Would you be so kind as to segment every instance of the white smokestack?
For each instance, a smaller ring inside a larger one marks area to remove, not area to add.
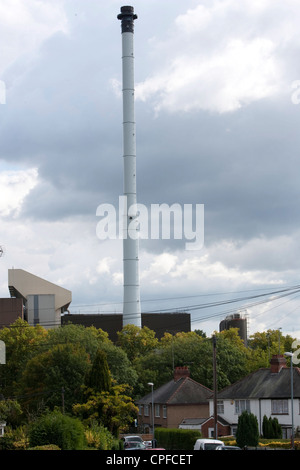
[[[130,6],[123,6],[117,19],[121,20],[122,40],[122,68],[123,102],[123,150],[124,172],[124,198],[125,202],[124,213],[123,258],[124,293],[123,294],[123,326],[130,324],[141,327],[141,315],[139,273],[138,240],[138,226],[136,204],[137,204],[136,191],[136,138],[135,121],[134,98],[134,46],[133,42],[134,34],[134,20],[138,17],[134,13],[134,8]]]

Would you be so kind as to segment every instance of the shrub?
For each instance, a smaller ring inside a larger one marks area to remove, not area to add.
[[[29,441],[30,447],[42,446],[50,444],[58,446],[62,450],[79,450],[84,448],[85,443],[84,428],[82,423],[78,419],[67,416],[57,411],[54,411],[43,416],[31,424],[29,431]]]
[[[90,428],[85,431],[86,440],[88,447],[93,448],[99,450],[119,450],[121,445],[119,440],[114,437],[108,430],[108,429],[101,425],[93,424]]]
[[[169,450],[193,450],[194,444],[197,439],[201,438],[201,432],[193,430],[177,429],[157,428],[155,431],[155,437],[157,440],[159,445]]]
[[[28,437],[27,430],[26,426],[22,426],[15,429],[9,428],[11,427],[6,428],[4,435],[0,439],[0,450],[26,450],[28,446]]]
[[[259,438],[258,423],[257,419],[255,415],[246,411],[245,411],[238,417],[238,425],[236,435],[236,441],[238,446],[242,448],[246,446],[252,446],[256,447],[258,444]]]

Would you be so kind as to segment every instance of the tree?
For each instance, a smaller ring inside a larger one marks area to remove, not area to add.
[[[39,325],[35,326],[36,327],[29,326],[27,322],[21,319],[17,319],[9,328],[3,328],[0,332],[0,339],[5,343],[6,351],[6,362],[5,367],[0,367],[0,375],[1,393],[5,396],[16,396],[18,393],[18,383],[28,360],[36,354],[40,347],[46,340],[48,335],[47,330]]]
[[[92,367],[87,376],[85,383],[87,387],[91,389],[95,392],[109,391],[111,387],[111,376],[107,361],[106,355],[104,351],[98,348],[95,358],[93,362]]]
[[[255,447],[258,445],[259,436],[258,423],[257,419],[255,415],[246,411],[245,411],[238,417],[238,425],[236,435],[236,442],[238,446],[242,448],[246,446],[250,446]]]
[[[264,414],[263,421],[263,437],[267,439],[282,438],[282,429],[276,417],[272,418],[272,417],[267,418],[266,414],[265,416]]]
[[[84,420],[87,424],[91,424],[95,422],[104,426],[114,435],[117,436],[119,432],[120,427],[124,428],[133,422],[134,416],[135,418],[139,409],[133,404],[133,399],[126,394],[128,387],[127,385],[112,385],[110,391],[94,392],[92,391],[88,394],[86,403],[78,403],[73,406],[73,412]]]
[[[5,399],[7,400],[1,400],[0,403],[0,421],[2,420],[6,422],[6,425],[13,427],[16,427],[19,423],[20,425],[20,420],[22,416],[22,410],[20,405],[17,400],[9,399]]]
[[[57,411],[52,412],[44,415],[30,425],[29,434],[29,442],[31,447],[41,446],[49,444],[56,445],[62,450],[83,450],[85,445],[84,426],[78,419],[67,416]]]
[[[36,355],[27,364],[23,373],[20,385],[23,397],[23,406],[28,406],[31,410],[39,408],[42,401],[52,409],[56,406],[60,407],[64,404],[66,411],[70,410],[75,400],[76,403],[81,393],[81,388],[87,373],[91,366],[89,356],[80,344],[76,343],[74,344],[58,344],[54,346],[49,350]]]
[[[158,340],[155,336],[155,332],[147,327],[140,328],[136,326],[129,324],[124,327],[118,334],[118,345],[126,352],[129,359],[133,360],[138,357],[143,355],[156,348],[158,344]]]

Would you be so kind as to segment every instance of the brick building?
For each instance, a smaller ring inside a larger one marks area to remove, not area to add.
[[[190,378],[190,374],[187,367],[176,367],[174,373],[173,379],[155,390],[153,392],[154,427],[177,428],[184,419],[194,418],[196,416],[205,419],[209,417],[209,401],[212,391]],[[148,432],[152,430],[152,391],[148,394],[136,402],[139,408],[138,423],[138,427],[141,432]]]

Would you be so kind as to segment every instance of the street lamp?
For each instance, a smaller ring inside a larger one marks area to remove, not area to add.
[[[152,402],[151,411],[152,409],[152,426],[153,440],[154,438],[154,406],[153,391],[154,383],[150,382],[147,385],[151,386]]]
[[[289,357],[290,357],[290,361],[291,379],[291,408],[292,426],[291,445],[292,449],[294,449],[294,422],[293,403],[293,353],[291,352],[286,352],[283,354]]]

